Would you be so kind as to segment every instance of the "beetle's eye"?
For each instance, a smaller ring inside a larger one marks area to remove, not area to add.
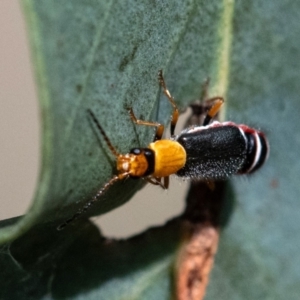
[[[140,148],[134,148],[130,150],[130,153],[133,154],[138,155],[142,153],[140,152],[142,152]]]

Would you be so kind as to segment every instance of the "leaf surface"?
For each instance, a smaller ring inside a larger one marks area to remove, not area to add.
[[[236,178],[232,181],[235,198],[235,209],[230,222],[222,234],[215,267],[213,271],[206,299],[273,299],[299,299],[300,257],[299,253],[300,239],[299,181],[300,165],[298,157],[300,145],[299,117],[300,107],[299,95],[300,91],[299,79],[300,61],[299,41],[300,27],[299,20],[300,3],[292,1],[236,1],[234,10],[230,81],[228,95],[230,102],[227,113],[231,120],[253,126],[265,132],[270,142],[270,157],[265,166],[256,173],[244,179]]]
[[[112,144],[121,153],[128,153],[131,148],[148,145],[153,139],[153,129],[133,124],[127,111],[131,106],[137,118],[153,121],[159,121],[167,125],[171,111],[171,106],[161,94],[157,78],[158,70],[163,69],[167,83],[180,108],[185,108],[190,101],[197,98],[201,91],[201,84],[208,75],[215,79],[215,65],[220,39],[218,29],[219,23],[211,20],[218,20],[222,10],[218,0],[209,3],[193,0],[171,3],[156,1],[128,1],[124,2],[106,1],[73,1],[63,2],[56,0],[22,0],[27,19],[29,36],[31,41],[40,101],[43,133],[42,150],[42,163],[39,183],[34,201],[27,215],[16,225],[2,230],[0,241],[5,241],[16,237],[35,223],[44,222],[54,222],[58,225],[84,206],[115,173],[115,158],[87,115],[87,109],[92,109]],[[142,181],[127,180],[114,185],[87,215],[103,214],[125,203],[142,185]]]
[[[201,85],[207,77],[211,77],[211,94],[225,96],[227,100],[226,119],[263,129],[268,137],[271,150],[269,162],[260,171],[246,178],[233,178],[227,197],[235,206],[231,219],[221,236],[219,250],[211,278],[206,299],[299,299],[300,261],[299,249],[300,233],[299,186],[298,182],[300,137],[299,128],[300,96],[299,5],[297,1],[182,1],[169,3],[150,1],[102,2],[24,0],[39,90],[43,126],[42,165],[40,180],[35,199],[26,217],[19,220],[3,220],[0,235],[1,243],[13,240],[34,225],[29,232],[13,242],[2,245],[0,256],[2,282],[7,289],[0,289],[12,298],[49,299],[170,299],[175,255],[180,243],[179,228],[177,221],[124,242],[112,242],[111,248],[92,225],[85,221],[61,233],[55,231],[56,226],[83,206],[114,173],[114,159],[101,136],[95,132],[86,113],[87,108],[93,110],[113,145],[123,154],[134,146],[145,146],[152,140],[153,130],[133,125],[127,113],[128,107],[132,107],[138,118],[166,123],[172,109],[160,92],[156,76],[158,70],[163,69],[170,89],[181,109],[200,96]],[[141,185],[140,181],[127,181],[114,185],[89,214],[103,214],[126,202]]]

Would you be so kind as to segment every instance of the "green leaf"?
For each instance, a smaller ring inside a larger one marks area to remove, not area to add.
[[[42,151],[42,165],[38,187],[33,204],[25,217],[14,226],[2,229],[0,236],[0,241],[4,242],[16,237],[37,222],[54,222],[53,227],[68,219],[93,197],[96,193],[115,174],[115,159],[103,139],[93,127],[87,114],[87,109],[92,109],[115,148],[121,153],[127,153],[132,147],[149,145],[153,138],[153,129],[134,125],[128,114],[128,108],[132,107],[137,117],[146,120],[158,120],[167,125],[171,110],[170,104],[161,94],[157,78],[158,69],[163,69],[168,86],[174,95],[179,106],[184,109],[190,101],[197,98],[201,91],[201,84],[208,75],[212,78],[212,87],[216,79],[220,40],[219,29],[222,25],[222,5],[217,1],[206,3],[194,0],[169,3],[165,2],[133,1],[120,2],[110,1],[95,1],[22,0],[26,14],[39,90],[43,132]],[[127,180],[116,184],[100,199],[94,209],[89,211],[89,215],[103,214],[125,203],[142,185],[142,181]]]
[[[230,81],[228,115],[234,121],[251,125],[264,131],[268,137],[271,149],[269,160],[261,170],[245,179],[235,178],[232,183],[235,196],[235,209],[230,222],[221,236],[220,244],[206,299],[233,299],[265,299],[299,299],[300,289],[300,257],[299,253],[300,239],[300,216],[299,201],[300,187],[299,183],[300,163],[299,158],[300,140],[299,121],[300,103],[299,99],[300,91],[300,47],[299,43],[300,27],[299,19],[300,3],[296,1],[236,1],[234,10]]]
[[[174,259],[174,254],[178,241],[180,229],[178,220],[174,220],[162,228],[151,229],[143,234],[124,241],[107,240],[101,237],[97,228],[89,222],[83,221],[63,231],[58,232],[51,226],[37,226],[8,246],[1,246],[0,251],[1,283],[0,295],[1,299],[108,299],[154,299],[153,295],[158,299],[168,299],[172,288],[171,280],[172,266]]]
[[[207,294],[206,299],[298,299],[300,292],[299,250],[300,230],[299,190],[298,175],[300,170],[299,153],[300,135],[299,131],[300,59],[299,43],[300,29],[299,17],[300,3],[291,0],[281,1],[181,1],[176,2],[148,1],[94,1],[22,0],[26,12],[39,90],[43,125],[43,155],[40,181],[33,205],[26,216],[19,220],[9,220],[2,223],[0,242],[11,241],[33,226],[31,230],[10,244],[3,245],[0,253],[2,292],[11,299],[73,298],[84,299],[170,299],[172,285],[171,272],[180,238],[177,234],[180,226],[175,221],[164,227],[123,242],[112,242],[112,248],[86,220],[63,232],[56,232],[56,226],[83,206],[113,174],[114,159],[100,136],[96,135],[86,114],[86,109],[92,108],[115,148],[125,153],[133,146],[149,144],[154,132],[148,128],[133,126],[126,109],[131,106],[139,118],[167,123],[171,108],[159,91],[156,75],[159,68],[164,70],[168,86],[182,109],[201,93],[200,85],[208,75],[211,79],[211,95],[223,95],[227,100],[227,119],[262,129],[269,138],[271,150],[270,159],[260,171],[244,179],[236,177],[232,182],[232,192],[226,196],[235,202],[235,210],[221,237],[219,250]],[[140,181],[129,180],[112,187],[89,214],[102,214],[126,202],[141,185]]]

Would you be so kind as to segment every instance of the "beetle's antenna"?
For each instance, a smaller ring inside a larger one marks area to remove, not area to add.
[[[89,109],[87,109],[87,111],[95,124],[99,130],[108,146],[111,151],[114,155],[114,156],[118,157],[119,155],[119,154],[115,148],[114,148],[106,134],[101,126],[99,122],[92,111]]]
[[[92,198],[89,202],[88,202],[80,209],[69,219],[67,220],[62,224],[57,227],[57,230],[61,230],[65,228],[67,225],[76,220],[84,213],[85,213],[92,207],[94,203],[98,201],[99,197],[103,195],[109,187],[115,183],[117,181],[124,178],[116,175],[108,181]],[[118,157],[120,155],[119,154],[115,148],[114,148],[99,122],[93,113],[89,108],[87,111],[91,118],[94,123],[99,130],[104,139],[114,156]]]
[[[120,179],[120,178],[116,175],[108,181],[97,193],[97,194],[93,196],[91,200],[88,202],[80,209],[69,219],[64,222],[57,227],[57,230],[63,230],[66,226],[75,221],[83,214],[87,212],[98,200],[100,196],[101,196],[105,193],[107,189]]]

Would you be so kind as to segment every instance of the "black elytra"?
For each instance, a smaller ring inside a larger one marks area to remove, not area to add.
[[[239,129],[235,126],[221,126],[217,127],[213,127],[189,133],[189,132],[179,135],[177,141],[183,146],[186,151],[187,158],[185,166],[177,172],[178,176],[183,177],[207,179],[222,179],[238,172],[240,168],[243,164],[246,156],[246,142]]]

